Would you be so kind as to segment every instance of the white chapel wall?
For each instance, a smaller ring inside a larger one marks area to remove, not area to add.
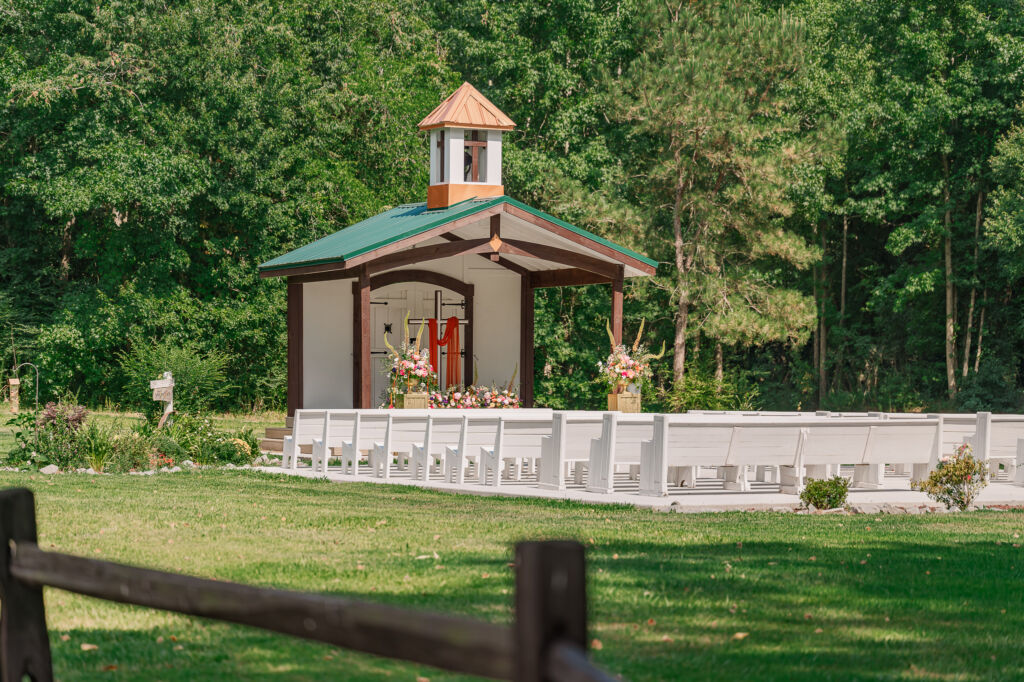
[[[352,279],[303,284],[303,407],[308,408],[328,408],[343,409],[352,407],[353,335],[352,331],[353,307]]]

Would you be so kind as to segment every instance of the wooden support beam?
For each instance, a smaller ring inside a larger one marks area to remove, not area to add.
[[[531,282],[534,289],[542,288],[599,284],[607,284],[614,280],[608,277],[577,268],[568,268],[537,271],[531,272]]]
[[[365,267],[371,275],[387,270],[413,264],[420,264],[428,261],[468,254],[492,252],[488,239],[473,239],[413,248],[376,259],[365,263]]]
[[[287,415],[293,417],[295,410],[303,408],[303,324],[303,284],[289,278],[287,284]]]
[[[463,344],[465,356],[464,358],[463,379],[463,385],[468,386],[474,382],[474,357],[473,359],[474,345],[473,341],[474,335],[474,286],[470,283],[463,294],[465,305],[465,317],[466,321],[465,332],[465,338]]]
[[[362,268],[359,280],[353,284],[354,300],[353,315],[353,404],[355,408],[368,409],[372,408],[372,363],[370,351],[371,344],[370,333],[370,302],[371,280],[366,268]]]
[[[500,256],[500,254],[494,254],[480,253],[480,257],[490,260],[500,266],[520,275],[524,275],[530,273],[528,269],[521,266]],[[449,241],[465,241],[464,239],[451,233],[447,233],[439,236]],[[497,255],[497,260],[492,259]]]
[[[530,276],[526,275],[521,278],[521,317],[520,350],[520,397],[523,407],[533,407],[534,363],[534,294]]]
[[[623,267],[619,265],[619,272],[612,282],[611,309],[611,328],[616,344],[622,344],[623,326],[623,284],[624,278],[623,271]]]
[[[612,279],[618,274],[621,265],[556,247],[511,239],[503,239],[498,251],[504,253],[545,260],[589,271]]]

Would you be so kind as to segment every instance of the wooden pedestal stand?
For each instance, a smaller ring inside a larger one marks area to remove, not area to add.
[[[395,407],[399,409],[427,409],[429,406],[429,394],[425,392],[419,392],[415,393],[398,394],[395,400]]]
[[[620,393],[614,393],[608,394],[608,411],[618,411],[624,413],[641,413],[641,395],[637,393],[633,393],[625,391]]]

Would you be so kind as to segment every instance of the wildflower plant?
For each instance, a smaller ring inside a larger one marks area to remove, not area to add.
[[[957,508],[962,511],[967,510],[987,483],[988,469],[986,462],[974,459],[972,448],[969,444],[963,444],[955,451],[954,455],[942,457],[936,469],[924,480],[911,482],[912,488],[924,492],[931,498],[944,504],[947,509]]]

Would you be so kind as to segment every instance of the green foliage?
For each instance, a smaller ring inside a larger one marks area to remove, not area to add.
[[[938,464],[937,468],[930,473],[927,479],[919,481],[912,481],[912,488],[924,492],[931,498],[944,504],[947,509],[957,508],[961,511],[966,511],[983,488],[987,485],[988,469],[987,463],[974,459],[971,446],[965,444],[959,447],[954,455],[943,457]]]
[[[850,482],[847,478],[838,475],[828,479],[807,479],[804,487],[800,494],[801,501],[808,507],[812,506],[822,510],[839,508],[845,505],[847,499]]]
[[[114,458],[114,436],[110,427],[100,425],[94,421],[89,421],[77,432],[75,445],[80,456],[84,461],[86,467],[98,473],[103,473]]]
[[[111,473],[126,473],[132,471],[141,471],[149,469],[156,454],[156,448],[153,440],[152,429],[148,425],[123,433],[115,434],[111,440],[112,453],[108,468]]]
[[[748,386],[724,378],[720,381],[702,376],[691,369],[682,380],[674,383],[671,388],[663,391],[660,398],[668,412],[684,412],[691,409],[708,410],[758,410],[758,390],[756,386]]]
[[[217,431],[208,417],[184,413],[175,415],[172,421],[164,428],[152,432],[157,458],[164,457],[155,464],[170,466],[188,461],[197,465],[234,464],[238,465],[249,464],[259,455],[258,441],[250,428],[235,435],[225,434]]]
[[[215,349],[205,353],[189,342],[182,346],[166,341],[161,343],[151,344],[135,341],[129,353],[120,355],[119,363],[125,379],[122,395],[127,405],[139,410],[153,421],[162,413],[163,403],[153,400],[149,382],[162,377],[163,371],[171,372],[175,382],[173,396],[176,410],[187,413],[201,413],[213,408],[222,407],[232,388],[228,383],[227,368],[232,362],[231,357]]]

